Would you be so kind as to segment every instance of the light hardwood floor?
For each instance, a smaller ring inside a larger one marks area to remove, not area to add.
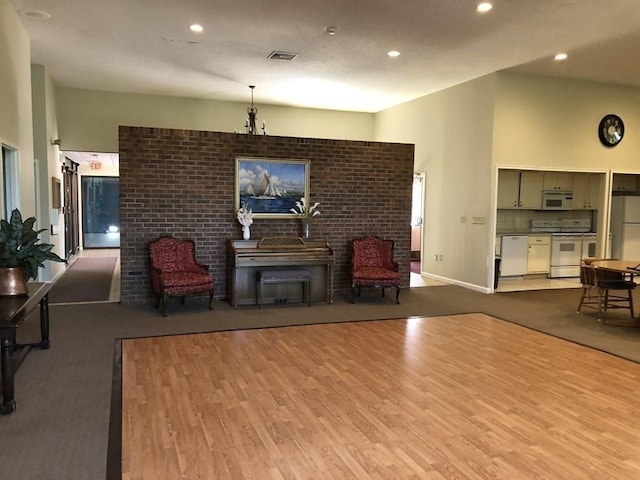
[[[640,365],[481,314],[332,324],[122,340],[122,479],[385,479],[640,479]]]

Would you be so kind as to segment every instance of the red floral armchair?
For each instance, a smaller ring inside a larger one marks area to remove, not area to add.
[[[169,236],[164,236],[149,243],[149,248],[151,260],[151,271],[152,287],[157,299],[155,309],[162,303],[162,315],[166,317],[168,296],[179,296],[183,304],[187,295],[198,295],[209,294],[209,307],[211,311],[214,294],[214,276],[207,273],[207,266],[199,263],[195,260],[195,246],[193,240],[179,240]]]
[[[356,291],[359,298],[361,291],[361,287],[380,288],[383,296],[385,287],[396,287],[396,303],[399,303],[400,276],[398,263],[394,261],[393,256],[394,244],[392,240],[384,240],[374,236],[354,240],[352,246],[353,250],[352,271],[352,303],[355,303]]]

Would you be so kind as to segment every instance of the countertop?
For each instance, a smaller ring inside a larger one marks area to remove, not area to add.
[[[551,236],[555,233],[566,235],[574,234],[577,235],[596,235],[596,232],[531,232],[530,230],[522,231],[500,231],[496,232],[496,236],[500,237],[505,236]]]

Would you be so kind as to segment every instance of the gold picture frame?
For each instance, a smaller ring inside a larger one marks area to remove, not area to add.
[[[310,181],[309,172],[310,160],[249,157],[236,157],[235,180],[235,211],[237,211],[244,202],[251,209],[254,218],[283,218],[297,215],[290,211],[302,197],[308,198]]]

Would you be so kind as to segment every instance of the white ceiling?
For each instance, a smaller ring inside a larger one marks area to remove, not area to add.
[[[56,84],[67,87],[248,102],[250,98],[249,84],[255,85],[255,103],[368,112],[375,112],[493,72],[508,69],[524,72],[640,87],[640,63],[636,58],[640,45],[640,0],[493,0],[494,8],[487,14],[476,13],[476,0],[55,0],[10,0],[16,10],[43,10],[51,16],[47,20],[19,15],[31,39],[33,63],[44,65]],[[299,53],[292,62],[269,60],[267,55],[274,50]],[[566,62],[552,62],[552,57],[561,50],[570,54]],[[187,28],[192,22],[201,24],[205,31],[197,35]],[[337,35],[331,36],[325,32],[326,26],[337,26]],[[398,58],[389,58],[386,54],[390,49],[402,52]]]

